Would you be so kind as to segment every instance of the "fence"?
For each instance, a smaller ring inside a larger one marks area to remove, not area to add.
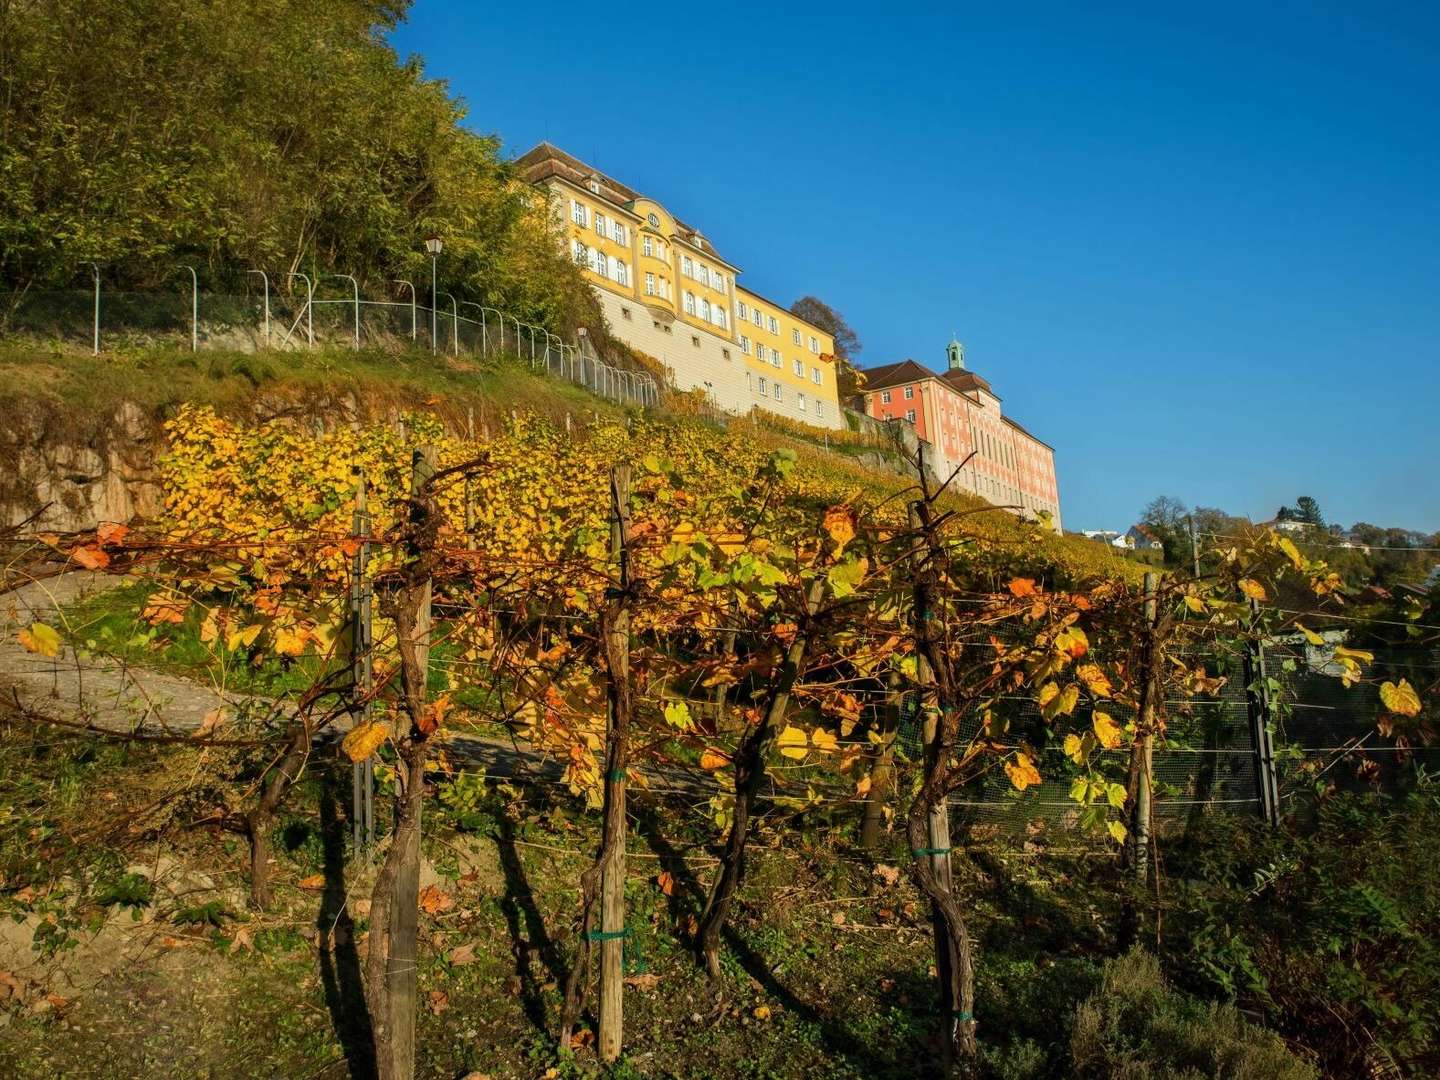
[[[1156,819],[1174,827],[1211,811],[1264,817],[1267,776],[1283,814],[1307,786],[1334,784],[1341,789],[1396,785],[1410,756],[1430,770],[1440,769],[1440,747],[1401,748],[1377,744],[1377,724],[1383,712],[1373,688],[1345,688],[1327,657],[1330,646],[1316,647],[1285,640],[1266,644],[1266,671],[1281,687],[1263,716],[1247,689],[1242,656],[1207,654],[1187,658],[1227,678],[1215,695],[1165,701],[1167,731],[1152,753]],[[1052,745],[1041,750],[1041,785],[1019,794],[998,769],[951,801],[955,821],[1015,833],[1071,821],[1080,809],[1068,796],[1070,766],[1061,748]],[[1440,669],[1440,647],[1417,645],[1375,649],[1375,671],[1426,686]],[[1028,738],[1032,747],[1044,746],[1046,726],[1032,697],[1018,695],[1003,699],[995,711],[1008,721],[1011,738]],[[907,757],[917,761],[921,753],[919,703],[907,699],[897,742]],[[1123,781],[1129,748],[1093,752],[1115,778]],[[1134,719],[1133,711],[1112,702],[1106,710],[1121,725]],[[975,734],[978,721],[961,730],[962,743]]]
[[[251,271],[253,284],[243,292],[201,292],[197,277],[181,292],[143,292],[106,289],[98,279],[91,290],[29,291],[12,299],[0,325],[4,331],[86,341],[97,356],[110,340],[188,342],[192,349],[311,349],[321,345],[390,349],[429,346],[433,352],[486,359],[505,354],[517,356],[536,370],[577,383],[602,396],[624,404],[652,407],[659,402],[659,387],[651,375],[610,365],[579,344],[566,343],[547,328],[524,321],[502,309],[460,299],[440,290],[435,307],[421,302],[412,282],[401,281],[410,298],[398,301],[362,297],[357,281],[347,274],[313,279],[302,273],[286,275],[286,289],[276,289],[266,273]]]

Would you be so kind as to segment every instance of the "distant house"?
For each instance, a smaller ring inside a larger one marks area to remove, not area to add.
[[[1163,550],[1163,543],[1150,527],[1144,524],[1136,524],[1129,529],[1124,536],[1128,546],[1133,550]]]
[[[1318,528],[1311,523],[1289,519],[1277,519],[1261,523],[1263,527],[1267,527],[1274,530],[1294,534],[1304,534]]]
[[[1131,545],[1126,534],[1111,530],[1083,530],[1081,535],[1088,539],[1126,550],[1130,549]]]

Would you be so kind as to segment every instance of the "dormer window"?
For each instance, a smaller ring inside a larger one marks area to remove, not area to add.
[[[647,217],[648,222],[653,227],[659,228],[660,223],[659,218],[654,212],[650,212]]]
[[[600,182],[596,179],[592,178],[587,181],[587,186],[590,191],[595,194],[599,194],[600,190]]]

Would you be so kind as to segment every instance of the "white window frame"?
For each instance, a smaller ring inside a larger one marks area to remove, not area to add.
[[[644,275],[645,291],[645,295],[652,297],[656,295],[656,291],[655,276],[653,272],[646,271]]]
[[[645,256],[649,257],[653,256],[653,244],[651,236],[645,235],[642,239],[642,251]]]
[[[887,389],[881,391],[881,402],[888,405],[892,400],[891,391]]]
[[[682,272],[685,276],[694,278],[694,263],[689,255],[682,256],[681,265]]]
[[[572,221],[583,228],[587,228],[589,224],[588,217],[588,207],[578,200],[572,200]]]
[[[739,301],[738,304],[737,314],[739,319],[744,320],[748,320],[749,310],[748,305],[743,301]]]
[[[806,412],[806,398],[804,393],[797,393],[797,410],[801,412]]]
[[[605,215],[597,211],[594,216],[594,231],[603,238],[606,236],[606,229],[605,224],[606,220]]]
[[[758,391],[761,396],[766,396],[768,389],[768,382],[765,376],[760,376],[758,379]]]
[[[780,382],[776,381],[772,383],[772,395],[775,401],[783,401],[782,386]]]
[[[751,351],[751,345],[750,338],[745,335],[740,335],[740,347],[743,354],[750,355]]]
[[[792,328],[792,343],[797,346],[802,345],[802,336],[800,330],[797,328]]]
[[[777,349],[771,348],[771,360],[772,366],[782,369],[784,365],[782,353]]]
[[[772,315],[768,317],[768,328],[771,333],[778,334],[779,332],[779,324],[778,319]]]
[[[792,369],[795,375],[803,379],[805,366],[802,360],[797,358],[792,360]]]
[[[903,395],[906,400],[912,400],[914,397],[914,386],[906,386],[903,391]]]
[[[766,346],[762,343],[757,342],[755,346],[757,359],[763,362],[767,359],[767,353]]]
[[[702,297],[699,302],[699,315],[701,319],[707,322],[711,322],[711,305],[708,299]]]
[[[816,385],[823,385],[823,376],[820,368],[812,366],[811,371],[812,382]]]
[[[686,289],[683,295],[683,303],[686,314],[693,316],[696,312],[695,295]]]
[[[913,408],[906,411],[905,417],[908,422],[914,423],[916,419],[916,412]]]
[[[811,353],[819,353],[819,343],[817,338],[813,335],[809,337],[809,346]]]
[[[753,322],[755,326],[764,328],[763,315],[760,309],[757,307],[752,310],[753,318]]]

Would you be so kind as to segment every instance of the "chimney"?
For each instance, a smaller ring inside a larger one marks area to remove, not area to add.
[[[949,371],[959,371],[965,369],[964,352],[964,346],[952,335],[952,340],[946,349],[947,357],[947,366]]]

